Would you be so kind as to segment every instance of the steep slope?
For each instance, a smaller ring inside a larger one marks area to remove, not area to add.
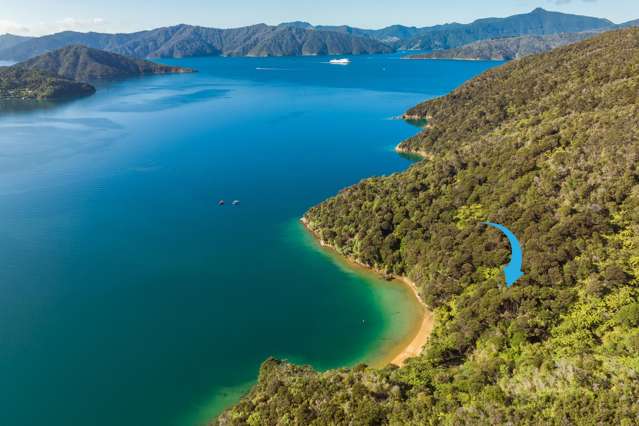
[[[36,69],[54,75],[77,81],[90,81],[98,79],[126,77],[139,75],[152,74],[185,73],[194,72],[189,68],[175,67],[158,64],[148,61],[129,58],[121,55],[77,45],[72,45],[36,57],[20,64],[25,69]]]
[[[441,49],[448,49],[457,47],[481,40],[528,35],[543,35],[563,33],[571,33],[598,30],[615,27],[610,20],[547,11],[539,8],[529,13],[511,16],[506,18],[490,18],[478,20],[470,24],[446,26],[432,29],[412,39],[406,41],[401,44],[401,48],[430,50]]]
[[[363,366],[320,373],[271,359],[263,365],[257,386],[237,405],[224,413],[216,422],[225,424],[637,424],[639,415],[639,125],[639,29],[612,32],[541,55],[524,58],[485,73],[442,98],[429,101],[409,111],[410,116],[429,120],[424,131],[401,146],[430,156],[402,173],[364,180],[310,210],[304,217],[312,230],[346,256],[390,273],[408,276],[420,286],[422,296],[435,311],[437,324],[424,353],[400,369],[391,367],[378,371]],[[499,232],[480,223],[487,220],[507,225],[519,238],[523,247],[525,276],[511,288],[505,288],[501,269],[511,257],[508,242]]]
[[[27,40],[31,39],[31,37],[19,36],[6,33],[8,34],[0,35],[0,50],[13,47]]]
[[[17,66],[10,67],[0,67],[0,100],[51,100],[71,98],[85,96],[95,93],[95,88],[90,85],[51,75],[38,70],[32,70]]]
[[[543,53],[562,46],[580,41],[597,35],[599,33],[582,32],[580,33],[566,33],[541,36],[525,36],[486,40],[476,42],[457,48],[437,51],[427,54],[411,55],[406,57],[409,59],[452,59],[475,60],[512,60],[535,54]]]
[[[334,32],[288,27],[274,27],[263,24],[231,29],[219,29],[185,25],[181,25],[128,34],[111,34],[64,32],[28,40],[15,46],[0,50],[0,60],[24,60],[70,45],[81,45],[137,58],[156,57],[185,57],[218,55],[237,56],[250,54],[256,56],[279,56],[289,54],[317,55],[327,51],[337,54],[384,53],[392,51],[390,47],[378,41]]]

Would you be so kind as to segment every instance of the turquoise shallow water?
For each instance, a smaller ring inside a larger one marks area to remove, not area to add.
[[[427,97],[440,95],[495,64],[478,62],[404,61],[393,55],[355,58],[347,67],[326,65],[327,58],[201,58],[169,62],[198,68],[198,74],[151,77],[101,85],[94,97],[39,109],[22,108],[0,114],[0,420],[1,425],[188,425],[200,423],[231,403],[254,382],[260,363],[270,355],[325,369],[373,359],[383,347],[408,330],[412,316],[407,290],[349,270],[315,247],[296,220],[309,207],[362,178],[405,169],[411,162],[393,153],[393,146],[418,130],[392,118]],[[217,199],[242,200],[241,206],[217,207]]]

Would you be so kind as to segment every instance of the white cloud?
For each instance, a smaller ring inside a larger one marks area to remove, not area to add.
[[[71,17],[67,17],[53,22],[40,22],[30,25],[26,25],[11,21],[5,20],[0,20],[0,34],[9,33],[20,35],[31,35],[35,36],[40,35],[50,34],[62,31],[79,31],[83,32],[90,31],[106,31],[109,23],[104,19],[99,17],[82,19]]]
[[[97,17],[95,18],[80,19],[71,17],[67,17],[63,19],[56,22],[53,26],[58,31],[80,31],[101,30],[99,29],[108,23],[102,18]]]
[[[21,25],[18,23],[12,21],[0,19],[0,34],[8,33],[17,34],[29,34],[29,29],[25,26]]]

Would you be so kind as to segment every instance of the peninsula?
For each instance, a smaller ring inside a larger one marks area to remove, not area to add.
[[[80,97],[91,95],[95,93],[95,89],[92,85],[53,75],[37,70],[30,69],[19,66],[12,66],[10,67],[0,67],[0,100],[56,100]]]
[[[20,66],[29,69],[35,69],[69,79],[86,82],[95,80],[121,78],[145,75],[159,74],[190,73],[195,72],[191,68],[168,66],[144,60],[137,59],[80,45],[71,45],[66,47],[44,54],[21,63]]]
[[[581,42],[505,64],[470,81],[444,97],[425,102],[410,110],[408,116],[428,119],[428,127],[399,146],[406,152],[427,152],[430,157],[401,173],[363,180],[305,213],[306,224],[318,237],[349,258],[391,275],[411,277],[438,320],[425,350],[402,367],[370,368],[366,366],[322,372],[269,358],[262,366],[257,385],[235,406],[222,413],[216,424],[275,424],[282,419],[294,424],[505,424],[552,424],[558,419],[588,419],[593,423],[632,424],[636,419],[637,373],[639,366],[639,262],[639,168],[639,91],[639,28],[609,32]],[[500,268],[507,263],[510,250],[500,233],[479,225],[483,221],[508,224],[523,242],[525,277],[513,287],[505,288]]]
[[[190,68],[167,66],[144,60],[135,59],[112,53],[77,45],[72,45],[39,56],[13,66],[0,68],[0,99],[25,100],[49,100],[68,99],[95,94],[95,88],[88,83],[96,80],[121,78],[144,75],[195,72]]]

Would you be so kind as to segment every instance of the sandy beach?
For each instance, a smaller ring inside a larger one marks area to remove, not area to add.
[[[396,279],[410,287],[413,293],[423,307],[422,320],[418,327],[417,331],[409,342],[401,348],[401,351],[391,359],[390,363],[400,366],[404,365],[407,359],[417,356],[421,353],[423,348],[428,341],[432,332],[434,325],[434,318],[433,314],[424,303],[419,294],[418,289],[415,283],[405,277],[399,277]]]
[[[371,365],[375,367],[383,367],[389,364],[393,364],[399,366],[403,366],[408,359],[419,355],[429,339],[435,324],[433,313],[422,300],[417,287],[415,283],[406,277],[395,277],[390,281],[399,285],[403,285],[410,289],[421,309],[420,321],[417,322],[411,332],[397,344],[384,351]],[[338,253],[334,247],[319,238],[307,225],[305,218],[301,218],[300,221],[318,244],[333,255],[337,256],[351,267],[355,269],[363,269],[369,272],[373,272],[383,276],[382,273]]]

